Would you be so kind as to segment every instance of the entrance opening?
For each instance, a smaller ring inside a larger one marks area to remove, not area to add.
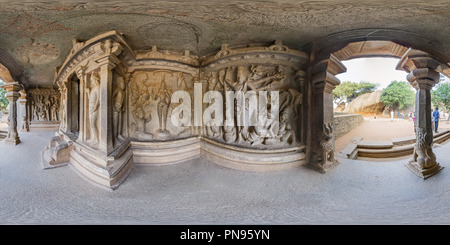
[[[379,160],[392,160],[392,158],[407,158],[411,157],[416,137],[414,132],[415,110],[415,97],[416,91],[406,79],[407,73],[395,69],[399,59],[392,57],[388,58],[384,57],[356,58],[341,62],[347,67],[347,73],[336,75],[342,83],[333,90],[334,97],[335,127],[342,132],[337,133],[335,142],[336,152],[348,151],[353,147],[359,148],[357,155],[352,159]],[[441,120],[438,127],[438,133],[434,133],[435,143],[445,143],[450,137],[450,122],[446,120],[449,116],[449,110],[445,109],[450,104],[445,105],[445,98],[441,98],[441,104],[432,103],[433,111],[436,106],[440,107]],[[440,86],[449,86],[448,80],[442,74],[440,83],[432,89],[432,97],[443,96],[436,93]]]

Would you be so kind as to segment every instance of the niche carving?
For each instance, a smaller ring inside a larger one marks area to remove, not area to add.
[[[192,126],[175,126],[170,119],[172,112],[179,103],[172,103],[171,98],[174,92],[179,90],[188,92],[192,98],[193,90],[194,77],[190,74],[179,71],[163,70],[156,69],[151,71],[135,71],[131,76],[129,87],[130,136],[140,140],[163,140],[187,137],[192,135]]]
[[[60,113],[59,115],[60,107],[60,95],[57,90],[55,90],[52,88],[37,88],[29,90],[30,110],[30,118],[32,122],[60,122]]]

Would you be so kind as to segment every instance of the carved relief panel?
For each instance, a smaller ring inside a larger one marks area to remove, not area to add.
[[[35,88],[29,90],[30,121],[35,122],[60,122],[60,93],[56,90],[52,88]]]
[[[87,143],[93,147],[98,147],[99,142],[100,126],[100,92],[100,76],[97,70],[92,72],[93,73],[88,74],[84,87],[85,94],[83,103],[84,105],[84,116],[85,120],[84,125],[84,139]]]
[[[193,91],[195,78],[195,74],[186,72],[161,69],[153,69],[151,70],[136,70],[131,74],[128,86],[128,97],[129,128],[130,136],[139,140],[164,140],[187,137],[193,134],[192,119],[189,115],[193,96]],[[174,95],[175,91],[184,91],[190,95],[177,101]],[[174,116],[188,120],[183,125],[174,125],[172,118]],[[189,108],[180,108],[181,101],[188,105]]]
[[[257,53],[242,52],[227,50],[228,52],[219,52],[217,58],[221,58],[228,55],[227,59],[220,59],[206,66],[202,73],[202,80],[206,91],[217,91],[221,93],[223,98],[223,111],[224,125],[204,125],[203,134],[207,137],[230,144],[234,144],[260,148],[274,148],[290,146],[297,146],[302,144],[302,97],[304,73],[299,66],[300,62],[295,57],[279,56],[265,52]],[[206,108],[212,104],[205,104]]]

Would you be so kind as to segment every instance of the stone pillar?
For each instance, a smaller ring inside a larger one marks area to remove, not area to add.
[[[100,113],[99,118],[100,122],[99,133],[99,149],[106,153],[113,150],[114,146],[113,144],[112,127],[112,89],[112,70],[115,66],[115,63],[113,62],[107,57],[106,59],[102,60],[102,64],[100,65],[100,69],[99,73],[100,77],[100,107],[99,109]]]
[[[437,163],[435,155],[432,150],[433,138],[431,115],[432,111],[431,106],[431,98],[430,91],[433,86],[439,82],[439,74],[437,70],[441,69],[442,65],[434,58],[423,52],[410,49],[402,58],[396,68],[408,72],[407,79],[412,86],[416,89],[415,110],[416,114],[416,119],[414,124],[414,128],[416,136],[416,142],[414,148],[413,159],[406,163],[406,166],[416,175],[425,179],[439,172],[443,168]]]
[[[334,76],[338,74],[347,71],[345,67],[337,58],[330,54],[329,59],[325,59],[319,62],[311,68],[311,101],[309,127],[312,129],[309,133],[309,165],[320,172],[325,172],[338,164],[338,162],[334,156],[335,145],[334,144],[335,140],[333,128],[334,111],[333,106],[333,99],[332,90],[341,82]]]
[[[17,112],[18,110],[17,105],[17,101],[20,96],[19,92],[22,88],[18,82],[13,82],[15,83],[9,83],[4,85],[5,90],[7,91],[6,96],[9,101],[10,108],[9,115],[9,123],[8,134],[4,141],[6,143],[12,144],[16,145],[20,143],[20,141],[17,129]]]
[[[29,121],[28,117],[27,106],[27,95],[24,89],[23,89],[18,93],[20,93],[20,97],[18,100],[18,101],[20,105],[20,113],[22,125],[21,124],[20,131],[23,132],[28,132],[29,130],[29,126],[28,121]]]

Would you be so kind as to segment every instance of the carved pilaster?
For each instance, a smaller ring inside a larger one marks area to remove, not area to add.
[[[87,112],[82,108],[85,108],[86,94],[85,88],[86,84],[87,75],[85,71],[86,71],[87,67],[85,66],[80,66],[76,73],[77,76],[80,81],[79,87],[80,89],[79,105],[80,111],[79,116],[80,116],[79,120],[80,124],[79,136],[78,139],[82,141],[86,141],[85,127],[86,129],[87,118],[85,114]]]
[[[310,125],[312,129],[309,135],[309,162],[310,166],[319,171],[324,172],[334,167],[338,162],[334,156],[334,143],[333,120],[334,116],[333,107],[333,101],[332,90],[341,82],[334,76],[340,73],[346,71],[345,67],[337,58],[332,55],[330,55],[329,59],[322,60],[312,67],[311,72],[311,104]]]
[[[112,94],[112,79],[113,75],[112,70],[116,65],[114,61],[108,57],[102,61],[99,72],[100,78],[100,91],[102,91],[100,94],[100,99],[99,118],[100,122],[99,135],[99,149],[106,153],[113,150],[114,146],[113,144],[112,119],[112,104],[111,100]]]
[[[10,108],[9,117],[9,125],[7,137],[4,140],[5,143],[12,144],[16,145],[20,143],[20,140],[17,129],[17,113],[18,115],[17,101],[20,97],[20,93],[19,92],[22,88],[18,82],[14,82],[12,83],[8,83],[3,86],[6,91],[7,91],[6,96],[9,101]]]
[[[18,100],[18,101],[20,105],[21,126],[20,129],[21,132],[27,132],[29,131],[29,127],[28,120],[29,122],[27,107],[27,95],[24,89],[23,89],[18,93],[20,93],[20,97]]]
[[[416,143],[414,147],[413,159],[409,161],[406,165],[414,174],[425,179],[437,173],[443,168],[438,163],[432,149],[433,137],[431,114],[431,98],[430,91],[433,86],[439,82],[439,74],[437,71],[441,69],[443,65],[434,58],[423,52],[410,49],[405,54],[399,62],[397,66],[397,70],[403,70],[409,73],[406,78],[412,86],[416,89],[416,98],[415,105],[416,119],[414,125],[416,136]]]

